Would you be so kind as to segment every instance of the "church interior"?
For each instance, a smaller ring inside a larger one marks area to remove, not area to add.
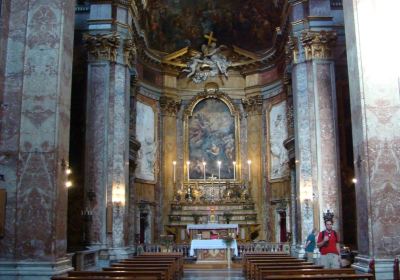
[[[0,0],[0,278],[13,280],[48,279],[74,271],[94,271],[142,254],[180,254],[184,267],[219,265],[228,271],[245,267],[246,253],[283,253],[300,259],[305,257],[305,242],[310,233],[324,231],[326,218],[333,218],[333,227],[340,240],[342,264],[366,274],[374,263],[376,279],[399,279],[398,260],[400,249],[400,59],[397,15],[400,3],[393,0],[77,0]],[[316,248],[312,257],[317,265],[321,254]],[[171,279],[204,279],[182,277],[178,271]],[[239,275],[228,279],[256,279]]]

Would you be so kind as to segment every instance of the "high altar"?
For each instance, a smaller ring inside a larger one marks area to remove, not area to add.
[[[165,225],[165,233],[175,236],[175,243],[190,243],[194,240],[201,240],[220,239],[228,235],[240,242],[251,241],[261,229],[257,219],[258,211],[252,195],[252,187],[256,182],[251,181],[251,159],[242,160],[240,151],[242,147],[239,143],[240,114],[237,107],[228,96],[218,91],[217,87],[209,85],[205,92],[197,96],[188,104],[184,114],[184,151],[183,160],[173,162],[172,178],[173,186],[173,194],[171,198],[168,219]],[[243,173],[247,174],[247,178],[243,179]]]

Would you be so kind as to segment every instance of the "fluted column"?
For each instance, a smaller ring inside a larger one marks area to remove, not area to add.
[[[298,210],[299,215],[298,226],[299,233],[298,240],[300,245],[314,227],[323,227],[323,220],[322,213],[328,210],[335,214],[336,229],[340,232],[340,183],[338,141],[337,125],[335,121],[336,117],[336,107],[334,62],[331,56],[331,45],[335,42],[336,35],[334,31],[313,31],[308,30],[300,32],[298,37],[292,37],[288,44],[291,51],[293,64],[292,71],[294,111],[295,115],[294,119],[295,125],[296,177],[297,194],[299,199]]]
[[[259,239],[265,239],[265,231],[266,225],[263,218],[264,216],[263,210],[265,202],[263,198],[265,197],[262,187],[262,159],[263,123],[263,102],[261,94],[250,97],[242,99],[243,106],[247,115],[247,158],[243,159],[242,163],[244,174],[247,174],[247,180],[249,189],[252,197],[257,207],[257,218],[262,226],[262,228]],[[250,170],[251,174],[248,173],[248,165],[247,160],[251,160]]]
[[[162,208],[163,218],[162,216],[163,226],[165,226],[168,222],[168,214],[170,211],[170,204],[173,199],[174,192],[176,189],[176,169],[175,172],[175,183],[174,178],[173,161],[177,161],[177,114],[180,108],[180,103],[170,97],[163,96],[159,99],[162,117],[161,124],[162,122],[162,137],[163,141],[162,154],[163,155],[162,172],[163,199]],[[178,231],[177,236],[180,235]]]
[[[367,271],[369,260],[375,259],[377,279],[393,279],[393,258],[400,253],[400,220],[399,216],[400,206],[400,108],[400,70],[399,66],[400,56],[398,49],[400,44],[399,36],[393,31],[392,27],[396,26],[398,31],[398,17],[397,12],[400,8],[400,3],[396,1],[365,0],[361,1],[343,1],[344,8],[347,51],[353,136],[354,169],[357,181],[355,185],[357,213],[358,255],[355,265],[359,270]]]
[[[65,172],[68,165],[69,147],[70,109],[73,45],[74,1],[32,1],[16,0],[3,2],[1,44],[2,55],[6,54],[0,64],[1,70],[1,86],[0,172],[1,176],[0,189],[6,190],[5,229],[4,235],[0,239],[0,279],[48,279],[53,275],[64,273],[72,269],[70,261],[66,254],[67,246],[66,228],[67,220],[67,189],[65,183],[67,178]]]

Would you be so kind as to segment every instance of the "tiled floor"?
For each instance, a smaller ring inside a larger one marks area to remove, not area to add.
[[[240,269],[212,269],[208,270],[204,269],[185,269],[184,271],[184,275],[183,280],[242,280],[246,279],[242,276],[242,270]]]

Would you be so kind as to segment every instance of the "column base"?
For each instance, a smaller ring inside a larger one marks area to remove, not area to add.
[[[379,280],[393,279],[393,269],[394,259],[380,259],[376,258],[375,261],[375,267],[376,279]],[[366,273],[369,271],[369,264],[372,259],[372,258],[368,256],[364,256],[360,255],[355,258],[355,263],[351,266],[354,268],[359,272]]]
[[[14,261],[16,262],[8,261],[0,261],[0,279],[15,280],[49,280],[52,276],[65,274],[75,269],[72,266],[72,253],[71,255],[53,262],[40,262]]]

